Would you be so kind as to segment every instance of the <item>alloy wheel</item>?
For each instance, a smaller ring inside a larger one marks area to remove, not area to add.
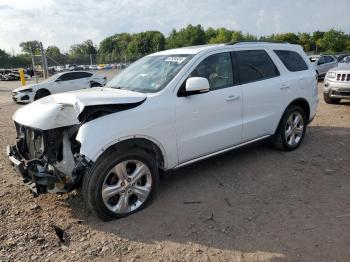
[[[145,202],[151,191],[152,185],[152,178],[150,170],[146,164],[138,160],[125,160],[114,166],[108,173],[104,180],[101,193],[104,204],[111,212],[118,214],[127,214],[137,209]]]
[[[301,140],[303,136],[304,130],[304,123],[302,115],[298,112],[293,112],[289,117],[286,124],[285,131],[285,135],[286,141],[289,145],[293,147],[297,145]]]

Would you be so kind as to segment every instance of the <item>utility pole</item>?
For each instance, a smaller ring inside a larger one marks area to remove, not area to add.
[[[40,48],[42,61],[43,67],[44,79],[47,79],[48,77],[48,72],[47,61],[44,49],[43,48],[42,42],[40,42]]]
[[[92,65],[92,56],[93,55],[89,54],[90,58],[90,65]]]
[[[36,82],[37,84],[38,82],[38,80],[36,72],[35,63],[33,54],[31,49],[30,47],[30,51],[32,63],[33,70]]]

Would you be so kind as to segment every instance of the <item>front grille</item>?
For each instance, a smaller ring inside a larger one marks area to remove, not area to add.
[[[336,79],[338,81],[345,81],[349,82],[350,80],[350,74],[340,73],[342,74],[337,74]]]
[[[15,123],[17,134],[18,140],[17,147],[20,153],[24,158],[28,160],[41,158],[43,154],[45,149],[44,136],[43,132],[40,130],[35,129]]]

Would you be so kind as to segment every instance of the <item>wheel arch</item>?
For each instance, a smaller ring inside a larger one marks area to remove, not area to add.
[[[136,136],[126,137],[113,142],[106,146],[103,151],[97,156],[95,158],[99,158],[105,154],[107,154],[113,150],[118,150],[122,151],[126,150],[130,148],[138,148],[142,149],[151,154],[155,157],[157,167],[162,170],[167,169],[167,159],[165,151],[163,147],[159,142],[155,140],[150,137]]]
[[[41,91],[49,92],[48,93],[50,96],[51,94],[51,92],[46,88],[42,88],[38,89],[35,93],[36,94]]]
[[[277,131],[279,127],[283,117],[285,113],[288,108],[294,105],[300,106],[304,111],[306,115],[307,121],[307,125],[310,119],[310,106],[308,102],[305,98],[296,98],[287,105],[281,116],[278,124],[276,128],[275,132]]]
[[[44,88],[39,88],[41,89],[36,90],[34,96],[34,98],[32,99],[37,100],[38,99],[37,95],[41,92],[47,92],[48,95],[51,95],[51,93],[48,89]]]

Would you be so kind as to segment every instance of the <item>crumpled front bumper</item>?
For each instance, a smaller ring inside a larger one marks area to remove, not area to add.
[[[16,170],[20,175],[25,185],[28,186],[31,191],[36,194],[46,193],[49,190],[54,187],[55,183],[59,180],[53,175],[44,171],[44,167],[39,172],[37,163],[41,160],[33,160],[29,161],[25,160],[23,156],[19,153],[16,146],[7,146],[6,151],[9,160]]]
[[[17,151],[14,146],[9,146],[9,144],[6,148],[6,153],[11,163],[21,175],[22,177],[25,176],[25,169],[24,164],[20,159],[17,155],[16,157],[16,151]]]

